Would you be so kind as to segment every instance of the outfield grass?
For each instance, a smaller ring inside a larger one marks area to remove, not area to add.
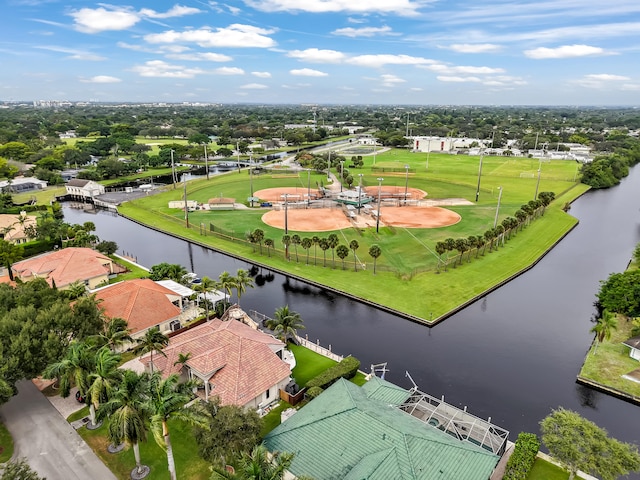
[[[0,464],[8,462],[11,458],[13,454],[14,449],[13,442],[11,435],[3,423],[0,423]]]
[[[318,249],[318,266],[313,266],[314,246],[310,250],[312,265],[305,265],[306,252],[298,246],[298,263],[292,246],[290,262],[283,259],[282,230],[270,227],[261,221],[264,209],[225,211],[195,211],[189,215],[191,228],[186,230],[182,211],[168,209],[168,200],[181,200],[182,190],[177,189],[124,204],[120,208],[121,213],[148,225],[265,265],[405,313],[426,321],[435,320],[529,266],[550,248],[578,222],[560,208],[586,191],[589,187],[574,183],[576,162],[556,161],[542,164],[539,191],[555,191],[557,199],[547,210],[545,215],[520,231],[496,252],[481,254],[475,260],[476,252],[458,268],[449,267],[448,272],[436,274],[438,260],[434,250],[436,242],[446,239],[480,235],[493,226],[499,187],[503,188],[498,221],[513,215],[520,206],[533,198],[537,181],[538,161],[500,157],[484,157],[479,201],[470,206],[449,207],[463,217],[457,225],[432,229],[410,229],[382,227],[377,234],[374,229],[347,229],[335,232],[343,245],[355,240],[361,245],[357,251],[359,261],[367,264],[367,271],[354,272],[353,253],[347,258],[348,269],[343,272],[339,258],[333,266],[331,251],[327,252],[327,268],[323,267],[322,252]],[[364,173],[363,185],[377,185],[380,165],[410,165],[411,171],[409,186],[426,190],[430,198],[463,198],[475,200],[479,159],[475,157],[432,154],[427,171],[423,155],[402,151],[392,151],[377,156],[376,167],[372,166],[372,157],[365,157],[365,167],[352,170],[353,174]],[[222,196],[245,200],[249,195],[249,175],[244,170],[188,183],[188,198],[205,203],[209,198]],[[200,230],[201,224],[207,231],[210,223],[242,240],[248,232],[260,227],[277,248],[269,257],[264,248],[262,257],[248,242],[229,242]],[[269,174],[253,175],[253,191],[273,187],[294,186],[308,188],[307,172],[301,172],[297,178],[275,178]],[[368,249],[374,244],[381,246],[382,254],[377,263],[377,275],[373,275]],[[404,186],[404,171],[385,177],[384,185]],[[325,174],[310,174],[311,187],[326,181]],[[289,225],[289,235],[297,233],[303,238],[313,236],[314,232],[295,232],[295,225]],[[317,235],[322,239],[332,232],[322,232]],[[430,292],[426,295],[413,295],[414,291]],[[458,255],[450,253],[450,264]],[[408,294],[413,298],[411,302],[406,301]]]
[[[638,368],[638,361],[629,356],[629,348],[621,343],[631,337],[632,322],[618,317],[618,329],[613,331],[610,339],[599,343],[595,340],[586,356],[578,378],[583,378],[597,383],[604,386],[618,390],[640,399],[640,384],[636,382],[622,378],[622,376]]]
[[[209,464],[197,455],[198,448],[193,435],[193,428],[185,423],[175,420],[169,420],[169,426],[176,465],[176,470],[179,478],[187,478],[191,480],[206,480],[210,477]],[[106,450],[109,443],[107,435],[107,421],[101,427],[95,430],[89,430],[84,426],[77,431],[98,456],[117,477],[122,480],[129,480],[131,471],[136,466],[132,448],[128,445],[121,453],[111,454]],[[140,444],[140,453],[142,463],[150,467],[152,471],[147,478],[153,480],[165,480],[170,478],[167,466],[166,453],[154,441],[153,436],[149,434],[148,441]],[[73,421],[88,415],[88,406],[70,416],[68,420]]]

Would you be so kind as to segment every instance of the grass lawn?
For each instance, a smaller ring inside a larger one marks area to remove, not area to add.
[[[622,376],[640,367],[640,363],[629,356],[629,348],[621,343],[631,337],[632,323],[618,316],[618,329],[613,331],[610,340],[605,340],[600,344],[594,342],[586,356],[585,361],[578,376],[629,394],[640,399],[640,384],[623,378]]]
[[[127,268],[129,272],[122,274],[117,275],[115,278],[111,279],[110,283],[116,283],[121,281],[142,278],[149,276],[149,271],[136,265],[121,258],[122,257],[111,256],[112,259],[117,263]]]
[[[262,418],[263,420],[263,424],[261,434],[262,437],[264,437],[281,423],[281,414],[285,409],[292,408],[290,404],[281,400],[278,405]]]
[[[268,226],[261,221],[264,209],[254,209],[230,211],[198,211],[190,214],[191,229],[186,229],[182,211],[168,209],[168,200],[180,200],[183,191],[178,189],[123,204],[119,209],[121,213],[145,224],[291,274],[388,307],[426,321],[435,320],[532,264],[578,222],[560,208],[586,191],[588,187],[572,182],[576,167],[570,162],[552,162],[543,165],[540,191],[555,190],[557,199],[546,211],[545,215],[514,234],[508,242],[496,252],[472,252],[471,259],[455,269],[452,265],[457,254],[451,253],[451,265],[446,273],[435,274],[438,260],[434,251],[435,243],[448,237],[457,238],[483,234],[494,222],[499,185],[504,187],[499,220],[511,215],[534,196],[536,180],[519,176],[524,172],[537,171],[538,163],[525,159],[509,159],[494,157],[486,159],[479,202],[471,206],[450,207],[462,215],[462,221],[449,227],[430,229],[410,229],[383,227],[378,234],[372,229],[350,228],[336,232],[342,244],[347,245],[354,239],[360,244],[357,253],[360,261],[367,264],[366,271],[354,271],[352,250],[347,259],[348,269],[342,270],[339,258],[333,266],[331,252],[327,252],[327,267],[323,267],[323,254],[318,250],[319,259],[315,267],[313,259],[315,248],[310,248],[311,261],[306,265],[306,252],[298,246],[298,256],[292,246],[291,261],[285,261],[281,241],[283,231]],[[432,154],[428,170],[419,171],[418,155],[402,152],[397,155],[402,163],[407,162],[416,172],[409,185],[429,192],[429,198],[462,197],[474,200],[477,181],[477,160],[471,157]],[[188,198],[204,202],[209,198],[221,196],[242,199],[248,196],[249,179],[246,171],[213,177],[210,181],[196,180],[188,183]],[[253,190],[281,186],[307,187],[307,175],[305,171],[297,178],[274,178],[268,173],[253,177]],[[265,248],[262,253],[244,240],[245,234],[256,228],[262,228],[266,237],[274,240],[275,246],[268,255]],[[234,233],[235,242],[208,233],[209,223]],[[382,254],[377,263],[377,275],[373,275],[372,260],[367,253],[372,244],[380,245]],[[364,184],[371,184],[379,173],[372,169],[371,158],[365,157],[370,164],[358,170],[365,174]],[[385,184],[404,185],[404,175],[389,178]],[[312,175],[310,184],[326,180],[325,174]],[[299,233],[302,238],[314,236],[313,232],[297,232],[291,227],[289,234]],[[413,295],[415,291],[429,291],[429,295]],[[322,232],[318,236],[323,239],[331,232]],[[412,302],[407,302],[407,294],[412,296]]]
[[[336,364],[338,362],[323,356],[304,347],[290,344],[289,347],[296,359],[296,366],[292,371],[292,376],[300,387],[303,388],[307,382],[328,368]]]
[[[527,480],[565,480],[569,478],[569,473],[560,467],[540,458],[537,458]]]
[[[0,464],[5,463],[10,460],[13,454],[14,447],[13,446],[13,441],[11,435],[3,423],[0,423]]]
[[[64,195],[67,189],[63,186],[50,186],[42,190],[36,190],[28,192],[13,194],[12,196],[14,203],[23,203],[29,201],[33,198],[36,198],[36,204],[49,206],[56,196]]]
[[[171,420],[169,426],[177,473],[179,478],[187,478],[191,480],[206,480],[210,477],[209,464],[200,458],[197,453],[198,448],[192,433],[192,427],[183,422]],[[122,452],[115,454],[108,453],[106,449],[109,443],[107,436],[107,422],[96,430],[91,431],[83,427],[77,431],[81,436],[107,466],[119,479],[126,480],[130,479],[130,472],[136,466],[132,448],[128,446]],[[140,451],[142,463],[151,467],[151,472],[147,479],[165,480],[170,478],[167,468],[167,461],[165,452],[155,442],[151,434],[149,434],[148,441],[140,444]],[[70,422],[88,415],[88,407],[68,417]]]

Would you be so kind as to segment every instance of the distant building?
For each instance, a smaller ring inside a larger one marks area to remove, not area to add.
[[[28,216],[26,212],[22,212],[18,215],[6,214],[0,214],[0,237],[6,241],[15,244],[27,243],[31,238],[26,233],[24,228],[37,225],[37,221],[35,216]]]
[[[67,194],[77,197],[88,198],[96,197],[105,193],[105,187],[95,181],[83,179],[73,178],[65,186]]]
[[[47,182],[38,179],[34,177],[18,177],[8,180],[0,181],[0,191],[4,191],[14,193],[18,193],[36,190],[41,190],[47,187]]]

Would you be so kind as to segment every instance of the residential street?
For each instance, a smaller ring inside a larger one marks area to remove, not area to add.
[[[49,480],[83,480],[88,478],[106,480],[116,480],[114,476],[92,451],[75,431],[31,381],[23,381],[18,384],[19,393],[0,409],[0,417],[12,434],[15,446],[14,458],[25,457],[33,469]]]

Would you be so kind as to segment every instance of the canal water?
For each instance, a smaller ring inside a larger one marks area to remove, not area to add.
[[[459,406],[468,406],[470,412],[511,431],[512,441],[520,431],[539,432],[538,422],[553,409],[561,406],[575,410],[605,428],[615,437],[640,445],[640,408],[577,384],[575,379],[592,338],[593,303],[601,281],[611,273],[624,270],[635,246],[640,240],[640,167],[635,167],[621,185],[608,190],[589,192],[574,203],[569,212],[581,221],[574,230],[530,271],[481,299],[435,327],[429,328],[280,274],[255,268],[257,288],[247,290],[241,301],[241,307],[272,315],[276,308],[287,304],[302,316],[307,329],[300,332],[343,355],[352,354],[361,360],[364,371],[371,365],[388,361],[387,379],[405,387],[411,387],[410,375],[421,390]],[[65,207],[65,221],[72,223],[95,222],[100,239],[117,241],[120,250],[136,256],[139,263],[148,267],[161,262],[178,263],[201,276],[217,277],[222,272],[249,269],[252,265],[146,228],[107,212],[94,214]],[[407,302],[415,295],[429,295],[428,291],[408,292]]]

